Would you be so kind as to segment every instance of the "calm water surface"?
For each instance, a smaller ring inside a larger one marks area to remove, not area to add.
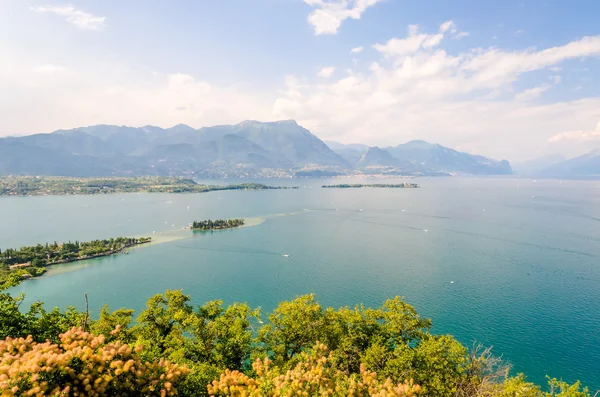
[[[140,311],[149,297],[166,289],[182,289],[198,303],[220,298],[227,303],[241,300],[270,312],[279,301],[291,299],[300,294],[314,292],[323,305],[341,306],[362,303],[375,306],[396,295],[404,296],[422,314],[432,319],[435,333],[450,333],[469,346],[474,340],[494,347],[495,352],[513,363],[516,371],[527,373],[530,379],[542,383],[546,374],[570,381],[580,379],[595,390],[600,388],[600,182],[502,179],[429,178],[420,180],[423,189],[319,189],[320,184],[348,182],[344,180],[269,182],[273,184],[290,183],[302,186],[300,190],[217,192],[190,195],[146,194],[94,196],[0,198],[0,248],[67,240],[81,240],[149,234],[162,243],[132,250],[130,254],[53,267],[47,276],[21,284],[14,292],[27,292],[27,303],[40,299],[50,306],[84,308],[83,293],[89,293],[91,310],[97,311],[106,302],[114,309],[127,306]],[[257,226],[211,233],[192,233],[181,229],[184,224],[207,218],[247,217]]]

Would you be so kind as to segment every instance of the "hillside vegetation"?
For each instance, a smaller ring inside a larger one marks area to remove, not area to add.
[[[282,302],[263,322],[260,310],[239,302],[226,307],[220,300],[197,306],[190,305],[190,297],[179,291],[169,290],[151,298],[134,323],[134,311],[127,309],[111,311],[105,305],[93,321],[88,313],[72,309],[46,311],[38,302],[27,311],[19,309],[23,298],[0,292],[0,388],[5,396],[125,395],[130,396],[293,396],[480,396],[583,397],[591,395],[577,383],[570,385],[555,379],[549,380],[549,391],[543,392],[540,387],[526,381],[523,375],[509,376],[507,366],[479,346],[469,350],[449,335],[435,335],[430,332],[431,321],[422,317],[409,305],[399,298],[390,299],[378,308],[357,307],[324,308],[310,295],[301,296],[292,301]]]

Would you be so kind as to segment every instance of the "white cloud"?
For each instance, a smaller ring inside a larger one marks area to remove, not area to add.
[[[359,46],[361,47],[356,47],[352,49],[351,48],[350,54],[357,54],[363,52],[364,48],[363,46]]]
[[[199,126],[236,123],[244,119],[274,120],[293,118],[321,138],[383,146],[394,145],[413,139],[424,139],[498,158],[517,160],[559,151],[573,155],[582,153],[600,141],[591,139],[599,133],[589,130],[599,121],[600,97],[591,90],[579,91],[579,99],[534,101],[535,92],[515,94],[515,85],[533,87],[526,77],[529,72],[539,71],[550,78],[546,83],[557,84],[549,69],[563,66],[563,61],[600,55],[600,36],[587,37],[550,48],[520,51],[495,48],[477,48],[454,52],[446,51],[444,44],[459,33],[459,27],[446,23],[429,33],[412,26],[407,35],[393,40],[404,40],[423,35],[414,45],[375,53],[369,68],[341,73],[348,65],[322,64],[335,69],[328,79],[321,78],[313,71],[307,76],[287,76],[279,91],[273,87],[253,89],[214,84],[206,77],[200,78],[192,73],[156,73],[136,65],[107,63],[100,56],[86,63],[55,59],[3,57],[0,67],[0,135],[32,133],[95,124],[114,124],[138,126],[150,124],[166,127],[181,123]],[[561,146],[547,140],[566,131],[571,133],[557,139]]]
[[[7,62],[0,65],[0,117],[2,121],[0,136],[47,132],[63,128],[100,124],[143,126],[148,124],[169,127],[182,122],[197,127],[209,125],[236,123],[245,119],[273,120],[271,109],[275,94],[260,91],[244,90],[235,87],[214,85],[183,73],[162,74],[124,64],[116,64],[99,61],[84,70],[71,67],[62,69],[35,60],[7,58]]]
[[[343,78],[333,79],[329,83],[303,81],[302,85],[291,86],[275,102],[274,110],[276,118],[294,118],[318,135],[326,139],[366,143],[374,145],[395,145],[411,139],[425,139],[452,146],[475,147],[483,153],[500,158],[521,159],[536,156],[542,150],[549,137],[562,131],[585,130],[585,126],[597,121],[600,97],[583,98],[576,100],[539,104],[531,100],[552,87],[548,84],[526,90],[515,97],[513,83],[523,78],[526,73],[555,67],[567,60],[600,55],[600,36],[586,37],[566,44],[540,50],[510,51],[497,48],[478,48],[450,55],[441,47],[445,37],[451,37],[452,30],[459,31],[454,24],[443,23],[437,32],[429,33],[420,32],[417,26],[411,26],[406,37],[395,38],[375,46],[382,58],[374,61],[367,71],[353,71]]]
[[[519,101],[528,101],[534,99],[538,97],[544,92],[551,88],[551,86],[547,84],[545,84],[540,86],[529,89],[526,90],[516,95],[515,98]]]
[[[308,16],[308,23],[313,26],[315,35],[330,34],[336,34],[338,31],[343,21],[349,18],[354,19],[359,19],[366,10],[368,8],[378,3],[383,0],[304,0],[305,3],[315,8]]]
[[[184,86],[187,84],[193,84],[195,81],[193,77],[189,75],[180,73],[176,73],[168,76],[168,82],[170,87],[175,88]]]
[[[553,66],[566,60],[586,57],[600,54],[600,36],[591,36],[574,41],[562,46],[554,47],[539,51],[533,51],[509,52],[494,48],[486,50],[480,49],[472,54],[463,54],[461,61],[461,69],[466,72],[473,73],[472,77],[475,83],[491,86],[499,86],[515,80],[520,74]]]
[[[600,122],[598,122],[595,130],[591,131],[585,131],[581,130],[577,131],[569,131],[560,133],[553,136],[548,139],[548,142],[553,143],[557,143],[565,141],[582,141],[580,142],[595,140],[600,140]]]
[[[318,77],[326,78],[330,78],[333,74],[335,70],[335,67],[324,67],[317,73]]]
[[[106,17],[97,16],[81,10],[76,9],[72,6],[57,6],[45,5],[47,6],[30,7],[31,10],[40,13],[52,13],[65,17],[68,22],[82,29],[100,31],[106,27],[105,21]]]
[[[440,33],[444,33],[449,32],[454,33],[457,31],[456,26],[456,25],[452,20],[448,20],[440,25]]]
[[[458,32],[456,25],[453,21],[449,20],[441,24],[438,33],[432,34],[419,33],[419,25],[409,25],[408,30],[408,37],[404,38],[393,38],[384,44],[375,44],[373,47],[381,53],[389,57],[394,57],[414,54],[420,50],[433,48],[439,46],[445,36],[451,34],[456,38],[463,37],[469,33],[463,32]]]
[[[36,66],[33,70],[37,73],[45,73],[47,74],[58,73],[66,71],[67,69],[63,66],[51,64],[43,64]]]
[[[542,84],[542,85],[525,90],[515,95],[515,99],[518,101],[523,101],[523,102],[532,100],[538,97],[545,92],[552,88],[552,84]],[[562,80],[561,76],[556,75],[554,76],[550,76],[549,78],[554,85],[558,85]]]

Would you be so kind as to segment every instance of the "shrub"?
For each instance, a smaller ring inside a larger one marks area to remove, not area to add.
[[[104,335],[96,336],[76,328],[72,329],[60,335],[60,344],[34,342],[32,337],[14,339],[9,337],[0,342],[0,388],[3,392],[2,396],[64,396],[68,395],[107,396],[172,396],[176,394],[176,385],[187,373],[187,368],[162,360],[155,362],[144,362],[139,358],[140,347],[134,348],[120,342],[106,343]]]

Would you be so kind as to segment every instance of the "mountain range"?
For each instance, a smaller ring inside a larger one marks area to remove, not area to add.
[[[558,154],[552,154],[521,162],[517,162],[512,165],[514,172],[520,175],[527,176],[538,176],[542,172],[548,168],[566,161],[568,159],[563,156]]]
[[[333,142],[326,143],[292,120],[272,122],[245,121],[235,125],[221,125],[197,129],[181,124],[165,129],[155,126],[135,127],[99,125],[18,137],[0,138],[0,175],[108,176],[113,175],[192,175],[198,177],[282,177],[304,175],[375,174],[408,175],[447,175],[451,174],[502,175],[513,173],[507,160],[496,161],[482,156],[472,155],[423,141],[412,141],[398,146],[381,148],[362,145],[346,145]]]
[[[538,174],[543,177],[562,178],[575,178],[579,179],[592,178],[600,178],[600,149],[596,149],[584,155],[552,164],[540,171]]]

